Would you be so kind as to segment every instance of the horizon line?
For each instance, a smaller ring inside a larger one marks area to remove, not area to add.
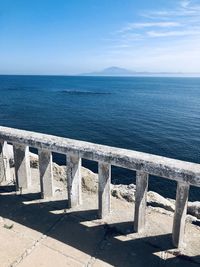
[[[87,74],[88,73],[78,74],[30,74],[26,73],[22,74],[15,74],[17,73],[7,74],[9,73],[4,74],[0,73],[0,76],[56,76],[75,77],[131,77],[172,77],[176,78],[180,77],[184,78],[200,78],[200,72],[151,72],[145,71],[137,72],[136,70],[135,74],[121,75],[111,75],[107,74],[103,75],[104,74],[99,74],[96,72],[94,72],[98,74],[92,74],[92,72]]]

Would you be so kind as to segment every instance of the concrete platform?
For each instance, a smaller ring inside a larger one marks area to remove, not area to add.
[[[112,197],[112,212],[106,219],[102,220],[97,219],[97,195],[86,192],[83,193],[83,205],[75,209],[67,210],[67,193],[63,183],[56,182],[55,199],[41,200],[38,191],[38,187],[32,188],[29,193],[24,191],[22,195],[15,193],[13,186],[0,186],[0,267],[16,266],[23,267],[33,267],[92,266],[96,267],[105,266],[131,267],[154,266],[171,266],[192,267],[200,266],[200,226],[194,225],[190,223],[186,224],[186,239],[185,247],[180,251],[174,249],[171,241],[171,237],[173,214],[169,212],[167,214],[155,211],[153,208],[147,207],[147,220],[146,231],[141,234],[133,233],[133,223],[134,205]],[[36,169],[34,170],[33,177],[37,177]]]

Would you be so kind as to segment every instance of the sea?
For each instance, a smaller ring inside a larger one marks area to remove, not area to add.
[[[150,77],[97,77],[75,76],[32,76],[0,75],[0,125],[61,136],[101,144],[145,152],[191,162],[200,163],[200,78]],[[167,197],[175,198],[176,182],[150,176],[149,185],[149,190],[155,191]],[[112,182],[126,184],[135,182],[135,173],[121,168],[112,167]],[[200,189],[192,187],[190,191],[190,200],[200,200]],[[83,159],[83,165],[97,172],[97,164]],[[60,164],[65,164],[65,158],[54,153],[54,159]]]

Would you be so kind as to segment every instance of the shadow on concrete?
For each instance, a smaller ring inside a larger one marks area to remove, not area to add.
[[[88,224],[91,220],[97,219],[97,210],[77,211],[57,214],[52,211],[61,210],[66,207],[66,200],[58,201],[51,201],[40,203],[32,203],[31,201],[36,200],[40,198],[40,194],[27,194],[23,195],[9,194],[5,194],[7,188],[0,187],[0,193],[5,193],[0,195],[0,216],[11,220],[41,233],[47,235],[47,239],[51,237],[51,241],[47,241],[49,246],[53,247],[55,241],[59,241],[91,256],[88,261],[92,261],[95,258],[111,265],[119,267],[134,266],[179,266],[183,267],[194,266],[200,266],[200,256],[194,257],[188,257],[178,253],[172,257],[164,256],[166,250],[174,249],[171,243],[171,234],[162,235],[156,236],[142,237],[135,233],[135,239],[126,239],[128,233],[133,233],[133,222],[119,223],[111,224],[99,223],[99,221]]]
[[[10,191],[14,192],[16,188],[14,185],[0,185],[0,194],[10,192],[12,192]]]

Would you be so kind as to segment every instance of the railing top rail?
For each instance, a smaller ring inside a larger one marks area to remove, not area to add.
[[[149,174],[187,183],[196,186],[200,186],[200,164],[192,163],[146,153],[126,149],[118,148],[81,141],[39,133],[28,131],[11,128],[0,126],[0,139],[11,143],[27,145],[39,149],[44,149],[63,154],[67,154],[68,152],[75,153],[79,153],[80,156],[86,159],[97,161],[106,162],[116,166],[138,171],[143,171],[149,173]]]

